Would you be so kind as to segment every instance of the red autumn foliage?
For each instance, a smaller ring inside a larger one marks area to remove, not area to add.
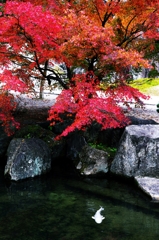
[[[2,96],[6,99],[8,97],[8,101],[2,101],[1,97],[1,109],[0,107],[2,113],[0,118],[8,134],[8,127],[12,120],[15,125],[12,115],[12,103],[9,108],[10,97],[6,95],[6,97],[3,93],[10,90],[21,92],[23,93],[28,91],[28,89],[33,87],[32,79],[41,78],[45,72],[46,61],[51,58],[57,59],[60,58],[60,53],[58,50],[58,45],[56,42],[57,38],[56,37],[60,29],[59,25],[56,18],[48,11],[44,11],[42,6],[35,6],[28,2],[27,3],[15,1],[7,1],[6,4],[2,5],[1,6],[2,13],[0,17],[0,23],[1,27],[0,32],[0,76],[1,88]],[[6,111],[6,117],[4,117],[4,109],[8,110]]]
[[[129,119],[125,115],[120,105],[121,101],[124,104],[128,105],[128,102],[139,102],[140,97],[144,99],[147,97],[145,95],[141,94],[138,90],[126,85],[121,86],[117,87],[117,86],[110,87],[105,91],[101,91],[97,77],[91,71],[86,74],[76,75],[72,80],[72,84],[68,90],[63,90],[52,107],[49,112],[49,116],[48,120],[52,121],[51,125],[55,125],[58,121],[63,122],[63,116],[73,120],[73,123],[64,130],[61,135],[56,138],[59,139],[60,137],[67,136],[71,132],[77,130],[84,130],[88,127],[94,122],[99,123],[102,129],[121,127],[125,126],[129,123]]]
[[[12,95],[8,95],[7,93],[3,92],[1,93],[0,94],[0,120],[3,127],[4,125],[4,128],[7,134],[10,135],[15,132],[15,128],[19,128],[20,127],[19,123],[15,121],[12,115],[16,108],[16,104]]]
[[[56,102],[49,112],[49,119],[52,123],[63,120],[62,115],[64,114],[74,122],[60,135],[65,136],[76,129],[83,130],[95,121],[99,123],[103,129],[114,127],[121,127],[128,122],[120,106],[119,102],[126,104],[130,99],[140,103],[140,99],[145,97],[136,90],[127,85],[127,72],[130,68],[151,67],[144,58],[146,52],[153,47],[154,41],[159,39],[159,4],[157,0],[148,1],[144,0],[139,1],[135,0],[119,1],[121,0],[83,0],[77,1],[71,0],[67,1],[59,0],[38,0],[12,1],[8,0],[5,4],[1,4],[0,9],[1,13],[0,18],[0,63],[1,67],[0,80],[3,86],[2,91],[9,90],[13,90],[23,92],[33,87],[33,83],[32,79],[42,79],[47,80],[49,84],[54,80],[65,89],[61,93]],[[61,63],[65,66],[65,73],[58,72],[54,67],[54,62]],[[13,111],[8,107],[9,103],[2,101],[1,112],[5,107],[5,103],[9,112]],[[6,117],[2,114],[0,119],[4,122],[10,122],[11,117]],[[100,96],[102,90],[99,83],[103,83],[106,88]],[[77,74],[77,69],[82,69],[86,74]]]

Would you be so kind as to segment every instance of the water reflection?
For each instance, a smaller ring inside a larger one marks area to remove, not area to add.
[[[7,240],[82,240],[159,240],[159,205],[152,203],[134,187],[130,187],[129,184],[122,184],[111,180],[80,179],[55,177],[50,174],[50,176],[12,184],[8,187],[6,187],[2,178],[0,182],[0,239]],[[91,218],[100,206],[104,207],[102,214],[105,218],[101,224],[98,224]]]

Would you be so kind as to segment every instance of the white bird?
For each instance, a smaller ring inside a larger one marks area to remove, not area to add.
[[[103,207],[100,207],[99,211],[98,209],[94,216],[91,217],[95,220],[95,222],[99,224],[103,222],[102,221],[106,218],[101,215],[101,211],[105,210],[104,209]]]

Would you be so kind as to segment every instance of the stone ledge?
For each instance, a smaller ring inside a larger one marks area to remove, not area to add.
[[[146,177],[136,176],[135,179],[137,182],[139,187],[148,195],[152,198],[152,201],[157,202],[159,203],[159,180],[158,178]]]

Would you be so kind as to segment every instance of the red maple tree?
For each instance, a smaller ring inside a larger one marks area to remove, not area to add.
[[[47,80],[49,84],[54,80],[65,89],[60,95],[49,113],[49,120],[54,124],[57,120],[62,121],[63,113],[74,122],[60,136],[65,136],[70,132],[76,129],[84,129],[94,121],[100,123],[102,128],[119,127],[128,122],[118,102],[127,103],[128,100],[140,101],[144,96],[134,89],[127,85],[127,78],[129,78],[130,68],[151,67],[144,58],[145,53],[152,48],[155,40],[159,38],[158,25],[159,27],[159,4],[157,0],[150,1],[146,0],[139,1],[133,0],[122,1],[120,0],[90,0],[70,1],[56,0],[52,1],[46,0],[22,1],[7,1],[1,8],[0,25],[1,23],[0,40],[0,62],[4,67],[0,76],[0,80],[7,83],[11,79],[17,78],[20,82],[32,87],[33,79]],[[62,73],[58,71],[54,68],[54,63],[61,63],[64,69]],[[80,71],[85,74],[76,74]],[[12,87],[13,80],[9,87],[13,88]]]
[[[98,122],[103,129],[114,127],[120,127],[128,124],[128,120],[125,116],[119,103],[127,104],[129,102],[134,101],[142,104],[141,99],[147,97],[130,87],[127,83],[130,68],[138,68],[143,67],[150,68],[150,66],[144,58],[145,52],[151,49],[155,39],[158,39],[159,7],[158,1],[141,1],[140,4],[136,1],[110,1],[94,0],[92,1],[82,1],[74,3],[74,1],[66,1],[64,6],[68,6],[63,10],[63,25],[62,34],[64,41],[61,46],[62,53],[66,56],[67,62],[67,67],[71,69],[76,68],[84,69],[86,74],[77,75],[75,70],[69,89],[63,91],[57,99],[56,103],[51,109],[49,113],[50,115],[48,119],[54,124],[58,121],[63,121],[63,116],[67,115],[67,117],[72,119],[72,124],[66,128],[60,136],[65,136],[76,129],[83,130],[94,122]],[[104,90],[101,84],[106,85]],[[94,78],[98,79],[95,84]],[[90,77],[88,81],[88,74]]]
[[[55,139],[60,139],[61,137],[66,136],[71,132],[77,130],[85,130],[95,122],[101,125],[101,129],[114,128],[118,127],[122,127],[130,123],[129,119],[125,115],[123,109],[120,105],[121,102],[128,107],[128,102],[132,101],[142,104],[142,102],[139,102],[141,98],[146,99],[147,97],[136,89],[126,85],[115,86],[113,87],[112,85],[105,90],[106,91],[101,91],[98,78],[91,72],[84,74],[79,74],[72,78],[72,83],[69,89],[63,90],[61,94],[57,97],[56,102],[52,107],[49,112],[49,116],[48,120],[51,121],[51,125],[55,125],[58,121],[63,122],[66,118],[72,120],[72,124],[71,124]]]
[[[8,1],[5,4],[1,4],[1,8],[0,23],[1,27],[0,32],[0,74],[1,90],[0,88],[1,100],[5,96],[5,100],[8,96],[8,101],[1,101],[1,120],[6,127],[8,133],[8,126],[13,119],[11,114],[13,109],[9,103],[11,95],[4,95],[5,92],[12,90],[23,93],[34,87],[33,80],[38,79],[41,83],[41,87],[42,89],[45,78],[49,81],[51,77],[51,73],[49,70],[48,76],[46,76],[48,68],[49,59],[61,60],[57,42],[57,34],[60,30],[60,26],[57,19],[48,10],[44,11],[42,6],[35,6],[28,2]],[[11,113],[5,114],[6,110]],[[11,102],[13,103],[13,97]],[[15,102],[14,104],[14,110],[15,108]]]

